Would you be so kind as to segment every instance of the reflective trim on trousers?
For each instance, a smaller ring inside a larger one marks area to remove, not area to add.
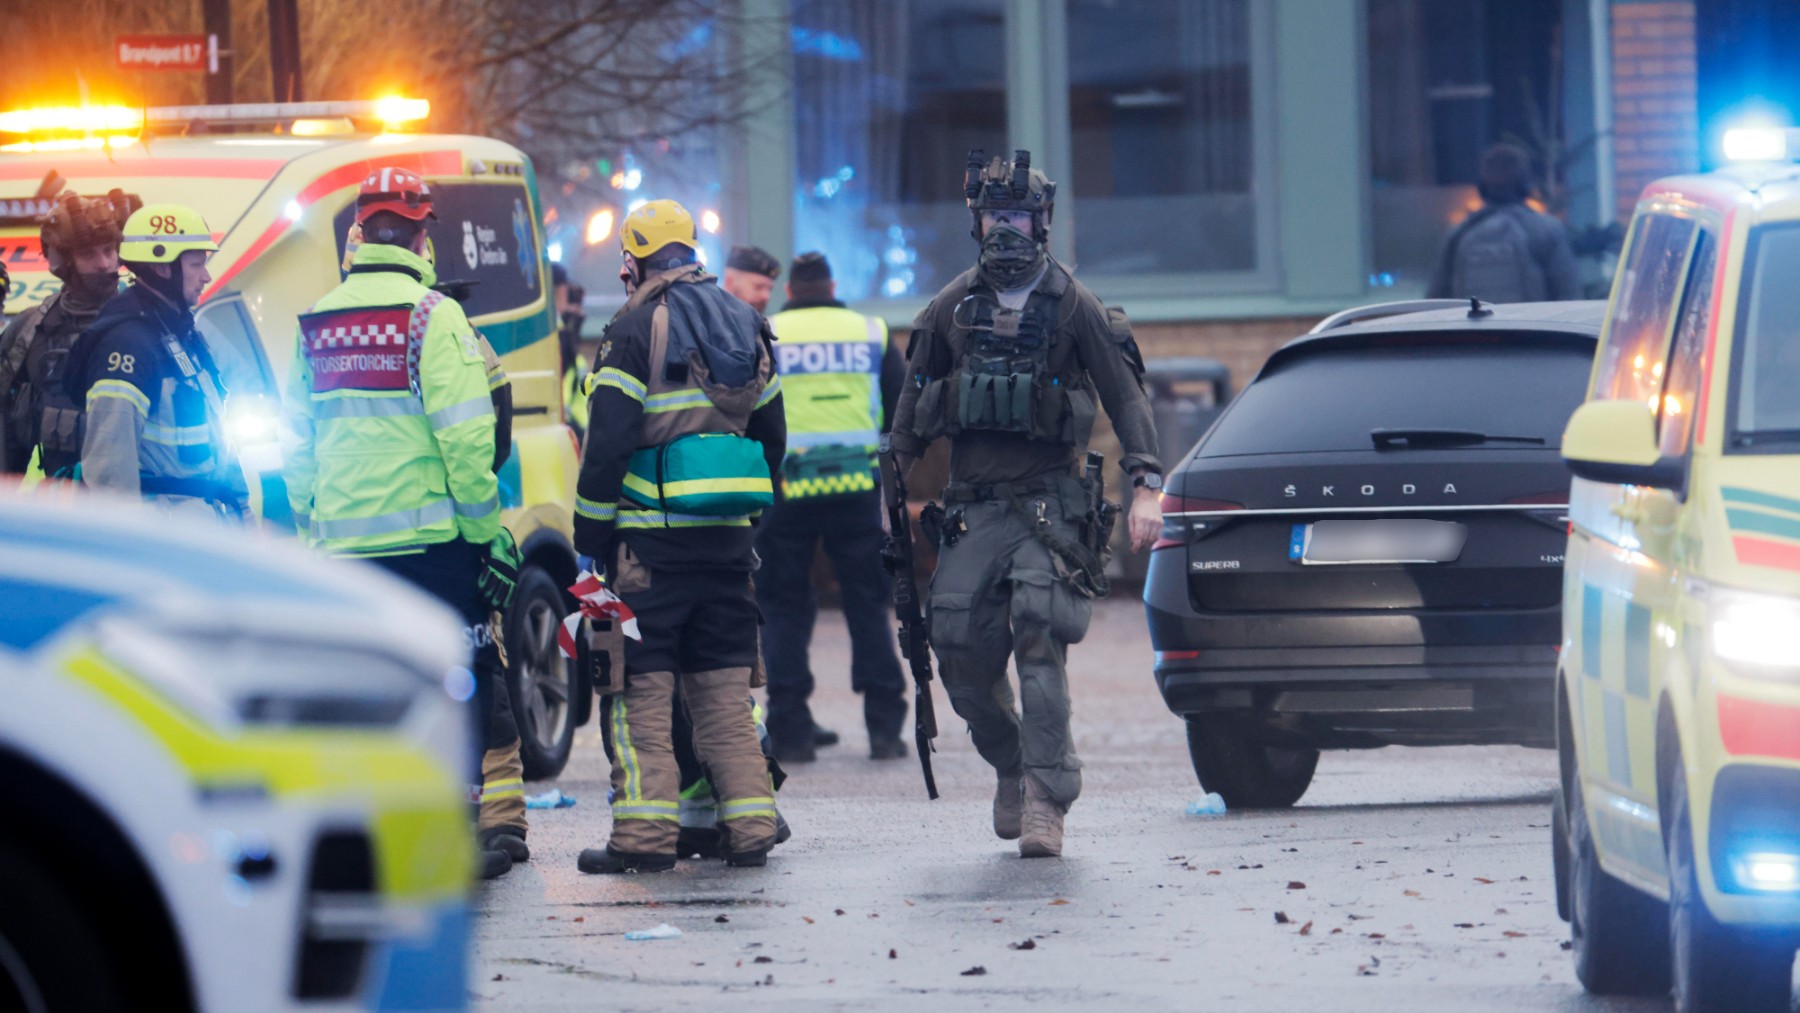
[[[776,815],[775,808],[775,800],[771,797],[753,797],[724,801],[719,808],[719,819],[724,821],[759,816],[767,816],[772,818]]]
[[[457,516],[471,519],[485,517],[497,510],[499,506],[498,493],[484,501],[474,504],[466,504],[456,500],[451,501],[454,512]]]
[[[617,502],[602,502],[589,500],[578,496],[576,500],[575,512],[578,516],[597,521],[612,521],[616,518],[618,509]]]
[[[432,428],[439,431],[459,423],[492,415],[492,400],[489,395],[465,401],[428,414],[428,419]]]
[[[679,804],[680,823],[684,827],[705,829],[715,827],[718,819],[717,808],[712,799],[709,797],[705,799],[682,799]]]
[[[627,718],[628,706],[624,694],[614,696],[612,713],[615,753],[619,764],[624,772],[624,793],[626,801],[637,801],[642,799],[641,774],[630,728]],[[619,803],[615,802],[614,807],[616,813]]]
[[[322,399],[314,403],[314,414],[317,419],[329,419],[418,416],[424,414],[422,402],[403,392],[399,397],[358,396]]]
[[[657,820],[680,822],[675,803],[648,801],[637,802],[615,802],[612,806],[612,815],[615,820],[626,819]]]
[[[443,521],[451,520],[458,511],[449,499],[444,499],[413,509],[360,518],[320,519],[315,517],[311,526],[313,538],[332,539],[374,536],[424,528]]]
[[[618,513],[618,526],[623,529],[672,527],[704,527],[708,526],[747,527],[751,524],[749,515],[719,517],[638,510],[621,509]]]
[[[515,797],[523,797],[523,781],[519,778],[511,778],[482,784],[481,800],[486,801]]]

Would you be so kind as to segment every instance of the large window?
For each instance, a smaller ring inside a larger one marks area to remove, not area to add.
[[[963,169],[970,148],[1002,149],[1007,138],[1006,63],[1003,0],[794,0],[795,250],[822,250],[831,260],[840,299],[927,297],[976,260],[970,218],[961,192]]]
[[[1598,358],[1593,395],[1596,399],[1640,400],[1655,409],[1662,394],[1673,314],[1697,231],[1696,223],[1689,219],[1658,214],[1642,216],[1633,227]]]
[[[1772,450],[1791,454],[1800,436],[1800,360],[1800,289],[1792,283],[1793,264],[1800,262],[1800,226],[1765,226],[1753,234],[1748,262],[1749,290],[1739,311],[1732,394],[1731,426],[1734,450]]]
[[[1506,139],[1530,150],[1540,172],[1556,149],[1553,68],[1561,0],[1368,0],[1367,104],[1371,177],[1371,288],[1427,281],[1446,233],[1481,205],[1475,187],[1481,153],[1490,145]],[[1562,197],[1554,175],[1544,188],[1551,212],[1561,212]]]
[[[1068,0],[1068,68],[1073,190],[1078,211],[1075,241],[1076,262],[1086,276],[1107,276],[1249,271],[1259,266],[1253,112],[1251,6],[1248,0]]]

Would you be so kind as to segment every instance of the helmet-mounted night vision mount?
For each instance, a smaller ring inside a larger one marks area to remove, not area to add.
[[[1030,151],[1022,149],[1015,150],[1013,162],[1007,163],[999,155],[988,160],[983,149],[972,149],[969,154],[965,172],[964,195],[973,217],[972,235],[979,241],[981,237],[981,214],[990,211],[1026,212],[1032,214],[1032,238],[1039,243],[1046,242],[1049,225],[1053,214],[1056,185],[1040,171],[1032,168]]]

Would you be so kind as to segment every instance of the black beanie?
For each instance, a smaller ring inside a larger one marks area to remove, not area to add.
[[[726,267],[767,276],[772,280],[779,277],[781,267],[775,257],[763,249],[752,246],[733,246],[728,255]]]

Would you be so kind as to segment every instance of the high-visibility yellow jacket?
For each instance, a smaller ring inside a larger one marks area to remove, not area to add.
[[[884,421],[881,375],[888,342],[887,326],[878,318],[866,317],[842,306],[816,305],[785,310],[770,317],[786,403],[789,455],[783,470],[784,495],[790,498],[875,489],[872,459]],[[822,462],[819,467],[809,467],[809,458]],[[859,459],[867,459],[868,466],[858,466]]]
[[[428,260],[400,247],[368,243],[358,249],[348,278],[303,316],[285,403],[284,468],[292,508],[302,534],[329,553],[348,555],[391,555],[459,538],[483,545],[499,535],[500,515],[495,463],[495,429],[487,368],[476,333],[457,303],[431,290],[436,274]]]

